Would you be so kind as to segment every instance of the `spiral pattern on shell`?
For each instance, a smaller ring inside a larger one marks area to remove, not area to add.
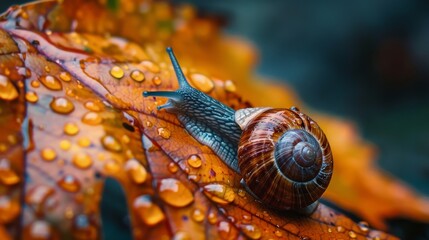
[[[244,180],[248,188],[264,203],[274,208],[285,210],[303,208],[313,203],[319,199],[329,184],[333,169],[333,160],[329,144],[323,132],[317,124],[307,116],[295,110],[285,109],[268,109],[250,120],[243,130],[238,149],[238,164]]]

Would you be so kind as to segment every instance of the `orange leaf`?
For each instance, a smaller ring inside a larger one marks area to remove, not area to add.
[[[47,1],[10,9],[2,18],[0,37],[3,54],[0,60],[1,99],[0,126],[5,134],[1,135],[0,187],[1,192],[0,223],[6,227],[9,233],[0,228],[0,236],[9,234],[18,237],[20,227],[24,229],[22,236],[27,239],[61,239],[71,235],[77,239],[96,239],[101,237],[101,225],[99,204],[105,178],[114,178],[124,189],[130,211],[133,233],[136,239],[190,238],[195,239],[287,238],[296,239],[355,238],[394,239],[394,237],[355,223],[346,217],[321,204],[311,216],[301,216],[288,212],[277,212],[259,203],[243,189],[240,183],[241,177],[227,166],[207,147],[199,143],[184,130],[175,115],[155,109],[166,99],[142,98],[142,92],[148,90],[172,90],[179,88],[164,49],[169,43],[176,48],[189,81],[197,88],[235,108],[250,106],[237,95],[234,83],[225,79],[245,77],[239,70],[249,69],[252,61],[246,62],[238,57],[239,69],[231,69],[228,64],[217,64],[224,54],[235,56],[232,50],[226,53],[221,52],[228,43],[217,36],[217,24],[209,20],[197,18],[186,8],[174,12],[172,7],[165,3],[153,3],[140,13],[134,9],[137,2],[120,1],[124,8],[108,10],[96,1],[66,1],[61,2]],[[174,26],[174,22],[180,20],[182,25]],[[26,208],[20,207],[20,198]]]

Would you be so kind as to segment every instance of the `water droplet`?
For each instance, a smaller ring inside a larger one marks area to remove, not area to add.
[[[344,227],[340,226],[337,226],[337,230],[336,228],[337,232],[341,233],[345,231]]]
[[[117,172],[121,169],[120,167],[115,161],[111,160],[106,163],[105,162],[104,169],[107,173],[113,174]]]
[[[241,189],[238,190],[238,195],[241,197],[245,197],[246,193],[245,194],[245,190]]]
[[[292,109],[290,110],[297,112],[301,111],[298,109],[300,108],[295,107],[297,106],[293,106],[289,108]]]
[[[83,137],[77,140],[79,141],[77,142],[79,146],[84,147],[89,147],[91,145],[91,141],[90,139],[86,137]]]
[[[72,161],[75,166],[79,168],[84,169],[88,168],[92,165],[92,161],[91,157],[88,154],[80,152],[74,155]]]
[[[80,186],[81,187],[79,182],[74,176],[70,175],[66,175],[62,177],[57,183],[63,190],[70,192],[76,192],[80,190]]]
[[[257,226],[250,224],[244,224],[240,226],[241,229],[244,234],[251,239],[260,239],[262,235],[262,234],[261,230]]]
[[[281,231],[277,230],[276,229],[275,234],[277,237],[282,237],[283,235]]]
[[[30,102],[31,103],[36,103],[38,101],[38,97],[37,93],[36,93],[32,91],[28,91],[30,92],[26,92],[25,97],[26,101]]]
[[[138,160],[134,159],[129,159],[125,164],[125,169],[128,174],[128,175],[135,183],[140,184],[145,182],[147,178],[147,172],[146,170]]]
[[[52,70],[50,68],[47,64],[44,68],[44,70],[48,73]]]
[[[369,231],[369,224],[367,222],[363,221],[362,221],[358,223],[359,229],[363,232],[365,233]]]
[[[203,221],[205,216],[204,217],[204,212],[200,209],[197,208],[193,210],[191,214],[192,219],[197,222],[201,222]]]
[[[63,82],[67,82],[71,81],[71,75],[67,72],[61,72],[59,76],[61,80],[65,81]]]
[[[20,210],[20,206],[18,201],[14,201],[9,198],[9,196],[0,196],[0,223],[9,223],[14,220],[19,216]]]
[[[141,62],[140,65],[146,69],[154,73],[159,73],[160,71],[160,70],[159,66],[151,61],[147,60],[145,60]]]
[[[119,141],[114,137],[110,135],[106,135],[101,138],[101,142],[104,148],[108,150],[116,152],[120,152],[122,149],[122,147]]]
[[[172,240],[191,240],[191,238],[188,233],[179,231],[180,232],[178,232],[173,236]]]
[[[19,94],[16,88],[12,83],[9,78],[3,75],[0,75],[0,99],[7,100],[13,100],[17,98]]]
[[[224,84],[224,87],[227,92],[236,92],[236,87],[234,83],[232,83],[234,82],[230,80],[226,80]]]
[[[161,85],[162,81],[160,77],[159,76],[155,76],[152,78],[152,82],[157,86]]]
[[[330,233],[332,233],[332,230],[329,226],[328,231]]]
[[[223,205],[228,204],[234,201],[235,197],[235,194],[232,188],[227,186],[223,184],[213,183],[215,184],[209,184],[205,186],[204,187],[204,191],[205,195],[215,202]]]
[[[198,168],[201,167],[202,163],[201,158],[197,155],[191,155],[187,160],[187,162],[190,166],[194,168]]]
[[[153,126],[152,122],[148,121],[146,121],[145,124],[147,128],[149,128]]]
[[[158,135],[165,139],[169,139],[171,135],[170,129],[169,131],[167,128],[160,127],[162,128],[158,128]]]
[[[34,81],[30,81],[32,82],[30,83],[32,87],[36,88],[40,87],[40,82],[36,80],[32,80]]]
[[[113,76],[115,78],[120,79],[124,76],[124,72],[123,69],[118,66],[113,66],[110,71],[111,76]]]
[[[53,161],[56,157],[57,155],[54,149],[50,148],[45,148],[41,150],[40,154],[43,160],[44,159],[46,161]]]
[[[55,190],[52,188],[48,186],[42,185],[38,185],[27,192],[25,199],[26,203],[31,206],[33,210],[40,214],[41,213],[45,212],[45,211],[54,209],[57,205],[58,204],[58,200],[55,196]]]
[[[28,68],[24,67],[19,67],[18,70],[18,74],[24,77],[29,78],[31,76],[31,72]]]
[[[63,129],[65,134],[72,136],[77,134],[79,131],[79,127],[74,123],[67,123],[65,124]]]
[[[355,232],[351,231],[349,231],[348,234],[350,238],[355,239],[357,236]]]
[[[199,175],[193,174],[189,174],[188,177],[188,179],[196,183],[197,183],[201,180],[201,176]]]
[[[210,212],[207,217],[210,224],[215,224],[217,221],[217,216],[214,212]]]
[[[36,220],[28,226],[30,240],[46,240],[51,239],[52,235],[52,230],[48,222],[47,222],[43,220]]]
[[[192,75],[191,73],[190,79],[193,85],[198,89],[203,92],[207,93],[214,89],[214,83],[211,79],[206,76],[202,74],[197,73],[193,73]]]
[[[144,81],[145,77],[145,75],[139,70],[135,70],[131,72],[131,78],[136,81],[139,82],[140,82]]]
[[[47,75],[39,77],[39,80],[45,87],[51,90],[58,91],[62,89],[62,85],[61,83],[56,77],[48,75]]]
[[[95,112],[100,112],[102,109],[102,107],[98,104],[92,101],[87,101],[89,102],[85,102],[84,106],[89,110]]]
[[[246,223],[250,223],[250,220],[253,218],[249,215],[243,214],[245,215],[242,215],[243,222]]]
[[[231,224],[228,222],[224,221],[220,221],[218,224],[218,231],[221,238],[226,239],[230,239],[231,228]]]
[[[10,168],[10,164],[8,160],[4,158],[0,160],[0,183],[5,184],[3,185],[9,186],[17,184],[20,180],[19,176]]]
[[[54,97],[51,102],[50,105],[50,107],[54,112],[62,114],[67,114],[71,113],[74,109],[74,107],[73,103],[66,98],[62,97]]]
[[[172,162],[167,165],[168,170],[172,173],[176,173],[178,171],[178,167],[176,163]]]
[[[133,207],[134,211],[137,215],[145,224],[149,226],[153,226],[159,223],[165,219],[165,216],[159,206],[154,203],[149,195],[143,195],[136,198],[133,203]]]
[[[61,140],[59,144],[60,148],[63,150],[69,150],[71,147],[71,142],[67,140]]]
[[[300,231],[300,230],[297,225],[296,225],[292,223],[288,223],[282,227],[284,228],[284,229],[289,232],[295,235],[297,235]]]
[[[163,179],[159,182],[158,187],[159,196],[163,201],[172,206],[179,207],[183,207],[189,205],[194,199],[192,192],[181,182],[176,179],[170,178],[166,178],[168,179]]]
[[[101,117],[98,113],[94,112],[87,112],[82,118],[82,122],[89,125],[97,125],[101,123],[103,119]]]

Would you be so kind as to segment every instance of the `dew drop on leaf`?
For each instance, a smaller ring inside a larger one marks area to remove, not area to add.
[[[41,76],[39,79],[42,84],[47,88],[51,90],[58,91],[62,89],[62,85],[60,81],[55,77],[50,75],[44,75],[46,76]]]
[[[61,72],[59,76],[61,80],[65,81],[63,82],[67,82],[71,81],[71,77],[69,73],[67,72]]]
[[[79,131],[79,127],[74,123],[70,123],[70,122],[65,124],[63,129],[65,134],[72,136],[77,134]]]
[[[178,167],[176,163],[172,162],[167,165],[168,170],[172,173],[176,173],[178,171]]]
[[[41,150],[40,154],[43,160],[48,161],[52,161],[56,158],[57,154],[54,149],[50,148],[45,148]]]
[[[169,131],[167,128],[161,127],[162,128],[158,128],[158,135],[165,139],[169,139],[171,135],[170,129]]]
[[[209,78],[206,76],[202,74],[197,73],[193,73],[192,75],[191,73],[190,79],[192,83],[195,87],[203,92],[207,93],[213,90],[214,86],[214,82]]]
[[[204,213],[201,209],[197,208],[193,210],[191,214],[192,219],[197,222],[202,222],[204,219],[205,218]]]
[[[28,92],[26,92],[25,97],[26,101],[27,101],[31,103],[36,103],[38,100],[38,96],[36,92],[30,91]]]
[[[145,77],[145,75],[139,70],[133,70],[131,73],[131,78],[137,82],[141,82],[144,81]]]
[[[34,88],[39,88],[40,86],[40,82],[38,80],[35,80],[31,81],[30,85]]]
[[[232,188],[223,184],[213,183],[215,184],[209,184],[203,187],[205,195],[213,201],[219,204],[224,205],[228,204],[234,201],[235,197],[235,194]]]
[[[262,235],[262,233],[260,229],[256,226],[252,224],[244,224],[240,226],[240,227],[244,234],[251,239],[260,239]]]
[[[62,150],[66,150],[65,151],[70,149],[71,147],[71,142],[68,140],[61,140],[59,144],[59,145]]]
[[[59,179],[60,180],[56,183],[64,190],[70,192],[76,192],[80,190],[80,183],[74,176],[70,175],[66,175]]]
[[[187,160],[187,162],[190,166],[194,168],[198,168],[201,167],[202,163],[201,158],[197,155],[191,155]]]
[[[159,76],[155,76],[152,78],[152,82],[157,86],[161,85],[162,81],[160,77]]]
[[[101,123],[102,122],[102,118],[101,117],[98,113],[94,112],[87,112],[82,118],[82,122],[89,125],[97,125]]]
[[[77,153],[73,156],[72,161],[75,166],[81,169],[85,169],[89,168],[92,164],[92,160],[90,156],[87,154],[82,152],[78,152],[80,153]]]
[[[224,84],[225,91],[230,92],[236,92],[236,87],[234,83],[232,83],[234,82],[230,80],[226,80]]]
[[[62,114],[67,114],[71,113],[74,109],[74,107],[73,103],[66,98],[62,97],[54,97],[51,102],[50,105],[50,107],[54,112]]]
[[[144,68],[148,70],[153,73],[159,73],[160,71],[160,70],[159,66],[151,61],[147,60],[145,60],[141,62],[140,65]]]
[[[122,68],[118,66],[114,66],[110,69],[110,73],[111,75],[112,76],[117,79],[121,79],[124,75],[124,72]]]
[[[149,226],[153,226],[159,223],[165,219],[165,216],[160,207],[154,203],[149,195],[143,195],[136,198],[133,203],[133,208],[138,217],[147,225]]]
[[[122,150],[122,147],[119,141],[114,137],[110,135],[106,135],[101,138],[101,142],[104,148],[110,151],[118,152]]]
[[[3,75],[0,75],[0,99],[7,100],[9,101],[12,100],[16,99],[18,96],[18,92],[14,85],[12,83],[9,78]]]
[[[183,207],[189,205],[194,199],[192,192],[182,183],[176,179],[172,178],[169,178],[165,179],[161,179],[158,185],[158,190],[160,198],[166,203],[172,206],[179,207]]]
[[[135,159],[129,159],[125,164],[125,169],[132,181],[136,183],[137,184],[141,184],[145,182],[147,178],[147,170],[142,166],[140,162],[139,162]]]
[[[96,112],[100,112],[102,109],[102,107],[98,104],[92,101],[88,101],[84,103],[85,108],[86,108],[91,111]]]

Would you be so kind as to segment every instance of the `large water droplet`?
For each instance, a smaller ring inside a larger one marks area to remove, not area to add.
[[[202,74],[197,73],[193,73],[192,75],[191,73],[190,79],[193,85],[198,89],[203,92],[207,93],[214,89],[214,83],[211,79],[206,76]]]
[[[56,77],[48,75],[47,75],[39,77],[39,80],[45,87],[51,90],[58,91],[62,89],[62,85],[61,83]]]
[[[80,190],[80,183],[74,176],[70,175],[66,175],[62,177],[57,183],[63,190],[70,192],[76,192]]]
[[[0,75],[0,99],[7,100],[13,100],[17,98],[19,94],[16,88],[12,83],[9,78],[3,75]]]
[[[74,109],[74,107],[73,103],[66,98],[62,97],[54,97],[51,102],[50,105],[50,107],[54,112],[62,114],[67,114],[71,113]]]
[[[43,160],[48,161],[53,161],[56,157],[57,155],[54,149],[50,148],[45,148],[41,150],[40,154]]]
[[[35,80],[31,81],[30,85],[34,88],[36,88],[40,87],[40,82],[38,80]]]
[[[165,219],[165,216],[159,206],[154,203],[149,195],[144,195],[136,198],[133,203],[133,207],[134,211],[137,215],[146,225],[151,226],[155,225],[159,223]]]
[[[81,152],[74,154],[72,161],[75,166],[79,168],[84,169],[88,168],[92,165],[92,161],[91,157],[88,154]]]
[[[244,234],[251,239],[260,239],[262,235],[262,233],[260,229],[256,226],[252,224],[244,224],[240,226],[241,229]]]
[[[110,135],[106,135],[101,138],[101,142],[104,148],[108,150],[116,152],[120,152],[122,149],[122,147],[119,141],[114,137]]]
[[[159,76],[155,76],[152,78],[152,82],[157,86],[161,85],[162,81],[162,80]]]
[[[190,166],[194,168],[198,168],[201,167],[202,163],[201,158],[197,155],[191,155],[187,160],[187,162]]]
[[[89,125],[97,125],[101,123],[103,119],[101,117],[98,113],[94,112],[87,112],[82,118],[82,122]]]
[[[38,97],[37,93],[33,92],[34,91],[30,91],[26,93],[25,96],[26,101],[30,102],[31,103],[36,103],[38,101]]]
[[[135,70],[131,72],[131,78],[136,81],[139,82],[140,82],[144,81],[145,77],[145,75],[139,70]]]
[[[178,167],[176,163],[172,162],[170,162],[167,166],[168,170],[172,173],[176,173],[178,171]]]
[[[113,66],[110,71],[111,76],[113,76],[115,78],[120,79],[124,76],[124,72],[123,69],[118,66]]]
[[[159,195],[162,200],[168,204],[172,206],[178,207],[182,207],[186,206],[192,202],[193,202],[194,198],[192,192],[182,183],[176,179],[170,178],[166,179],[163,179],[159,182],[158,187]]]
[[[158,135],[165,139],[169,139],[171,135],[170,129],[169,131],[167,128],[161,127],[162,128],[158,128]]]
[[[79,131],[79,127],[74,123],[67,123],[65,124],[63,129],[65,134],[72,136],[77,134]]]
[[[140,162],[135,159],[129,159],[125,164],[125,170],[127,171],[128,175],[135,183],[140,184],[145,182],[147,178],[147,173],[146,169],[142,166]]]
[[[215,202],[224,205],[233,202],[235,198],[235,194],[232,188],[223,184],[213,183],[215,184],[209,184],[203,187],[205,195]]]

